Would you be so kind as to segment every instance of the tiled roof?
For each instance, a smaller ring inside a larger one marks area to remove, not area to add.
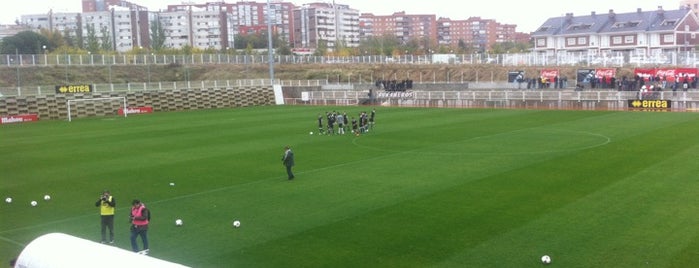
[[[613,11],[603,14],[592,13],[584,16],[575,16],[572,14],[547,19],[536,31],[531,36],[566,35],[593,34],[621,32],[662,31],[668,31],[675,30],[681,21],[685,19],[692,11],[688,9],[670,10],[664,10],[661,9],[652,11],[640,11],[625,13],[614,13]]]

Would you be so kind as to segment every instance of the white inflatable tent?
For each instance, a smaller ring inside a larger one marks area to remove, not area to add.
[[[188,267],[182,265],[144,255],[139,254],[112,246],[102,244],[61,233],[50,233],[36,238],[25,247],[18,257],[15,266],[17,268],[57,268],[94,267],[107,268],[140,267],[154,267],[163,268]]]

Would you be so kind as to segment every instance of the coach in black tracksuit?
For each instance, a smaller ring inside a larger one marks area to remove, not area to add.
[[[288,145],[285,148],[285,152],[282,158],[282,161],[286,169],[288,176],[288,180],[290,180],[294,179],[294,175],[292,171],[292,167],[294,166],[294,155],[292,151]]]

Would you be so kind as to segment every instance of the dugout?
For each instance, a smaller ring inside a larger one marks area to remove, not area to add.
[[[61,233],[50,233],[39,237],[35,239],[26,246],[20,254],[16,261],[15,268],[64,268],[89,267],[112,268],[135,267],[156,267],[163,268],[188,267],[179,264],[139,254],[112,246],[102,244]]]

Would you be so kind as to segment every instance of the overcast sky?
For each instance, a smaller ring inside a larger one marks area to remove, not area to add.
[[[344,4],[363,13],[372,13],[376,15],[390,15],[396,12],[404,11],[408,14],[434,14],[438,17],[447,17],[454,20],[462,20],[471,17],[479,17],[483,19],[492,19],[503,24],[516,24],[518,32],[530,32],[536,30],[547,18],[561,16],[566,13],[574,13],[574,15],[588,15],[593,11],[598,14],[607,13],[612,8],[616,13],[633,12],[640,8],[645,11],[655,10],[660,6],[667,10],[678,10],[680,0],[590,0],[578,1],[556,0],[538,0],[534,1],[512,0],[470,1],[448,0],[343,0],[337,4]],[[2,0],[3,6],[0,10],[0,24],[11,24],[22,15],[47,13],[51,8],[56,12],[81,12],[81,0]],[[181,4],[183,0],[131,0],[131,2],[146,6],[149,10],[156,11],[166,8],[168,4]],[[313,2],[333,2],[327,1],[294,0],[289,2],[300,5]],[[217,2],[214,0],[189,0],[195,3]],[[222,0],[228,3],[235,3],[239,0]],[[266,3],[266,0],[253,0],[253,1]]]

